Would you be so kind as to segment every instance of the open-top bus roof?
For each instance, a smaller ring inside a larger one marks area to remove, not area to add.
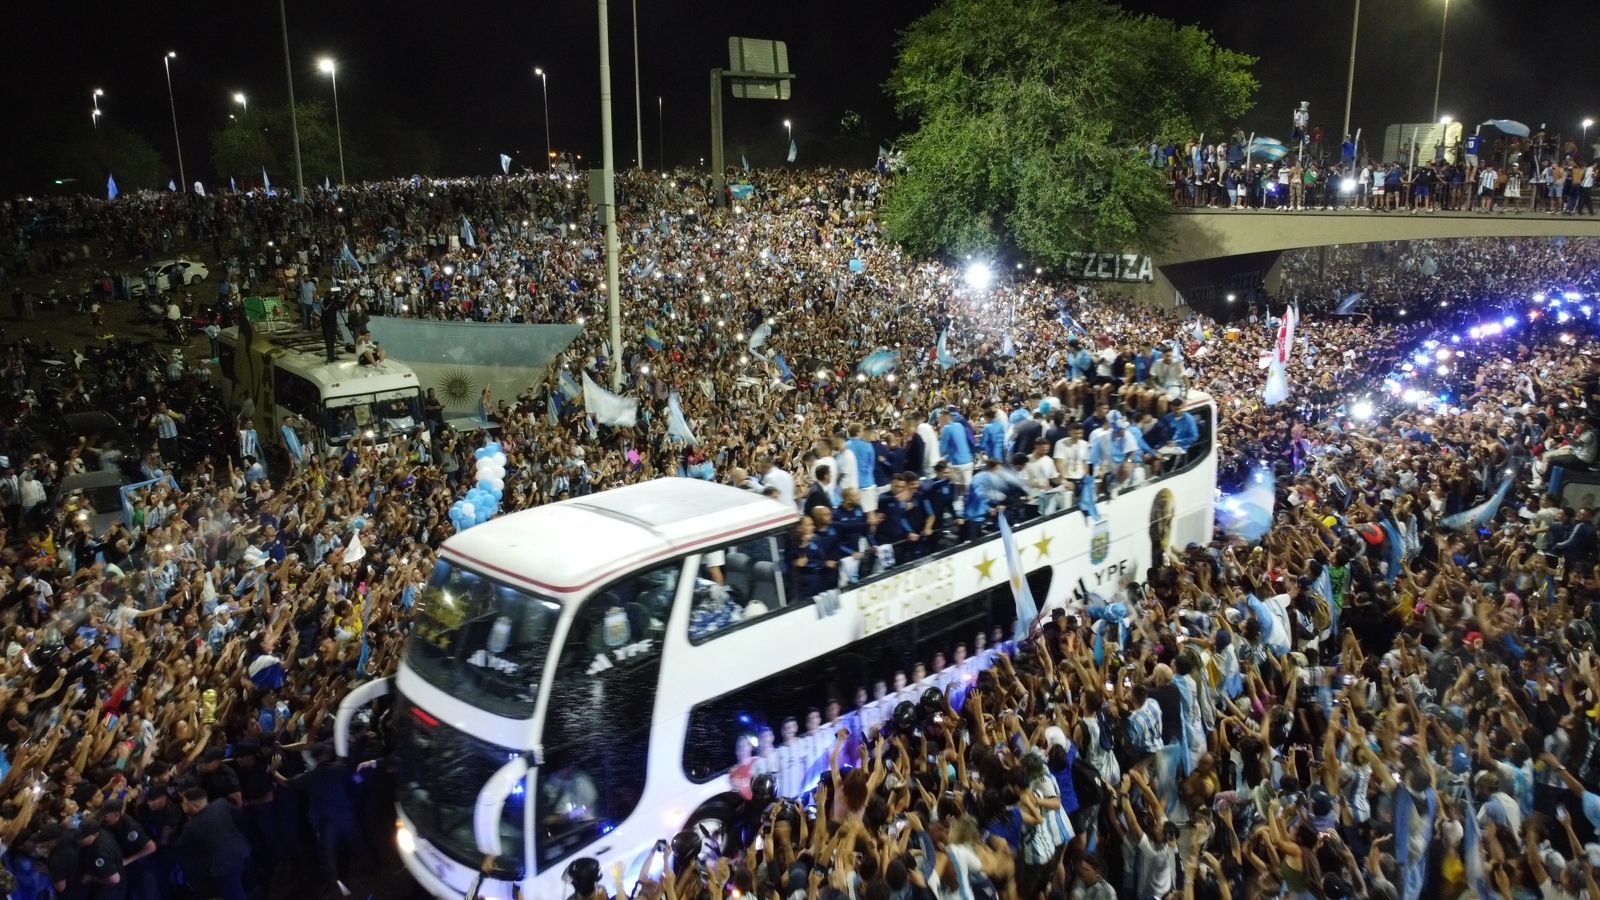
[[[342,352],[334,363],[326,362],[322,335],[298,330],[282,332],[257,332],[256,341],[258,345],[264,340],[273,346],[273,366],[306,378],[315,384],[323,396],[337,396],[416,388],[421,386],[414,371],[404,363],[391,358],[384,361],[381,367],[363,366],[349,352]],[[222,330],[222,339],[234,345],[239,343],[238,328]]]
[[[631,571],[694,551],[720,546],[796,522],[799,514],[781,503],[735,487],[693,479],[668,477],[514,513],[491,521],[450,538],[441,549],[442,556],[493,577],[557,597],[581,593]]]

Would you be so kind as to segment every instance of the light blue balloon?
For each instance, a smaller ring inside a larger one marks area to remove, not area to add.
[[[494,500],[497,506],[503,497],[503,490],[491,487],[487,489],[490,495]]]
[[[487,447],[480,448],[475,451],[475,459],[483,459],[493,454]]]

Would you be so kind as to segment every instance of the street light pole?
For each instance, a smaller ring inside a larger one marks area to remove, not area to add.
[[[1444,59],[1448,20],[1449,0],[1444,0],[1444,5],[1441,32],[1433,107],[1433,119],[1437,120],[1439,116],[1438,112],[1440,88],[1442,81],[1442,70]]]
[[[1582,136],[1579,149],[1580,155],[1585,148],[1587,131],[1594,123],[1593,118],[1585,118],[1582,123]]]
[[[615,206],[615,176],[613,138],[611,76],[609,53],[608,0],[597,0],[599,27],[599,54],[602,131],[602,198],[606,248],[607,301],[611,350],[608,361],[611,368],[611,389],[616,393],[622,390],[622,371],[624,356],[620,326],[619,251]]]
[[[663,172],[666,171],[664,159],[664,98],[658,94],[658,145],[659,163]]]
[[[1355,0],[1354,7],[1354,14],[1347,79],[1347,88],[1341,141],[1351,134],[1350,128],[1357,49],[1360,15],[1360,0]]]
[[[302,162],[298,129],[297,113],[294,100],[293,73],[290,56],[284,0],[279,0],[280,20],[291,121],[292,143],[296,172],[297,198],[303,202],[305,194]]]
[[[336,63],[328,58],[324,58],[319,61],[319,70],[328,73],[332,81],[332,86],[336,118],[336,135],[341,175],[341,186],[347,183],[342,145],[342,129],[340,118],[337,88]]]
[[[643,162],[642,106],[640,92],[641,76],[639,64],[637,0],[632,0],[633,28],[633,45],[636,111],[637,168],[642,171],[644,167]]]
[[[169,99],[174,129],[175,143],[179,168],[179,176],[180,192],[187,192],[187,184],[185,176],[179,131],[170,71],[170,60],[176,57],[175,51],[169,51],[163,59],[169,94]]]
[[[553,171],[554,157],[551,147],[547,84],[547,77],[545,71],[539,67],[535,67],[534,72],[536,76],[540,78],[543,103],[543,109],[547,152],[546,157],[548,168]]]

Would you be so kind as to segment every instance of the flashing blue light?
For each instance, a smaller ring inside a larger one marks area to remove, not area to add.
[[[1570,321],[1571,317],[1567,312],[1563,311],[1558,313],[1557,320],[1558,324],[1563,324]]]
[[[1451,335],[1451,342],[1454,344],[1459,344],[1461,339],[1459,335]]]
[[[1546,295],[1541,292],[1539,293],[1535,293],[1532,297],[1533,302],[1538,303],[1544,303],[1546,300]]]
[[[753,724],[752,717],[748,714],[741,713],[737,717],[738,722],[745,725],[749,725]]]
[[[1512,315],[1507,315],[1502,321],[1502,325],[1506,328],[1511,328],[1518,324],[1518,320],[1516,316]]]

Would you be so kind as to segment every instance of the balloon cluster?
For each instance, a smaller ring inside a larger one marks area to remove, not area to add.
[[[450,508],[449,517],[458,532],[487,521],[499,511],[504,489],[506,455],[498,442],[491,442],[475,451],[476,465],[476,486],[469,491],[464,498],[455,502]]]

